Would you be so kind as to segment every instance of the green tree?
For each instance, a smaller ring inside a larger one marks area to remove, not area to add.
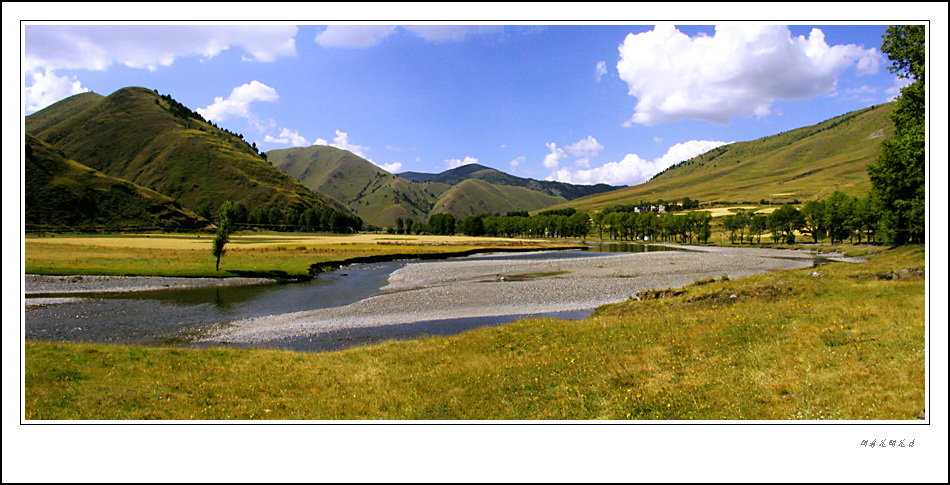
[[[225,201],[219,209],[217,214],[215,223],[217,227],[216,233],[212,243],[212,253],[216,258],[216,271],[219,271],[221,258],[225,253],[225,247],[229,240],[230,236],[234,230],[234,215],[235,209],[234,204],[230,201]]]
[[[781,240],[788,244],[795,243],[795,237],[794,232],[802,227],[804,223],[804,219],[800,211],[792,205],[783,205],[782,207],[771,213],[768,217],[769,226],[773,233],[773,240]]]
[[[802,231],[811,235],[816,244],[825,237],[827,231],[825,223],[825,202],[821,200],[816,200],[807,203],[803,208],[802,212],[804,219],[804,223]]]
[[[849,236],[851,232],[851,228],[849,223],[854,209],[854,199],[840,191],[836,191],[825,200],[824,221],[825,227],[832,244],[836,242],[843,242],[845,238]]]
[[[875,196],[881,205],[881,233],[887,241],[896,244],[923,242],[925,229],[925,60],[925,27],[921,25],[900,25],[889,27],[883,37],[882,50],[894,64],[888,68],[899,77],[912,80],[911,84],[901,89],[892,118],[896,129],[894,138],[884,141],[879,159],[869,166],[868,170]]]

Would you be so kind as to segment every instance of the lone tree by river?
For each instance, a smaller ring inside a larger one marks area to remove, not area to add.
[[[234,204],[230,201],[225,201],[219,209],[216,222],[217,229],[212,246],[212,253],[216,258],[216,271],[218,271],[220,266],[220,261],[225,252],[225,245],[229,242],[229,238],[234,229],[234,222],[233,218],[235,209]]]

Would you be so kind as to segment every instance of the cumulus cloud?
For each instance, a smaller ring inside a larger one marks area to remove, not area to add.
[[[550,169],[556,169],[562,160],[568,157],[567,156],[563,149],[557,147],[555,142],[550,142],[545,145],[548,148],[549,152],[545,157],[543,161],[544,167]]]
[[[576,157],[596,157],[604,148],[593,136],[587,136],[587,137],[565,147],[565,150]]]
[[[513,169],[517,168],[518,166],[526,161],[526,157],[522,156],[519,156],[514,159],[513,159],[509,162],[509,166]]]
[[[265,142],[280,144],[290,145],[294,147],[299,147],[308,146],[309,144],[305,137],[300,135],[296,129],[292,131],[287,128],[282,128],[279,136],[273,137],[269,135],[265,136]]]
[[[404,27],[406,30],[427,41],[436,43],[449,42],[460,42],[472,36],[499,33],[503,31],[503,26],[477,25],[414,25]]]
[[[447,168],[452,169],[460,167],[469,164],[473,164],[478,163],[479,160],[476,158],[467,156],[462,159],[446,159],[445,164]]]
[[[555,169],[547,179],[551,180],[586,185],[601,183],[613,185],[636,185],[644,182],[654,175],[674,164],[683,161],[730,142],[699,140],[692,140],[674,145],[663,155],[653,160],[646,160],[635,154],[628,154],[619,161],[606,163],[600,166],[590,168],[572,169],[565,167]]]
[[[57,76],[49,69],[42,71],[33,72],[29,74],[32,80],[32,85],[24,89],[25,111],[31,113],[69,96],[90,91],[86,88],[82,87],[80,81],[66,76]]]
[[[634,123],[650,125],[692,118],[725,124],[733,117],[763,116],[771,113],[771,106],[777,100],[810,98],[832,91],[840,74],[853,65],[861,75],[876,72],[882,61],[881,53],[876,48],[867,49],[853,44],[828,46],[821,29],[812,29],[808,36],[793,36],[787,27],[774,25],[730,24],[716,27],[715,35],[688,36],[671,25],[658,25],[652,31],[628,35],[619,47],[620,59],[616,65],[619,77],[627,83],[629,94],[637,98],[634,115],[625,125]]]
[[[367,154],[370,149],[369,147],[349,142],[349,134],[340,130],[335,130],[335,136],[332,143],[328,143],[325,139],[319,138],[313,144],[332,146],[341,149],[349,151],[359,156],[372,162],[372,160],[368,158]]]
[[[358,25],[331,25],[316,35],[315,42],[323,47],[343,47],[362,48],[374,46],[394,32],[396,26]]]
[[[401,170],[402,164],[401,162],[392,162],[394,163],[389,163],[375,164],[380,168],[388,172],[393,173],[397,173]]]
[[[370,147],[357,144],[350,141],[348,133],[340,130],[335,130],[335,136],[331,143],[322,138],[318,138],[314,141],[313,145],[325,145],[349,151],[358,156],[372,163],[378,167],[391,173],[397,173],[401,168],[403,164],[401,162],[383,163],[376,162],[366,154],[371,150]]]
[[[219,122],[235,117],[250,119],[254,117],[250,110],[250,103],[257,101],[272,102],[279,98],[276,90],[258,81],[254,80],[233,89],[228,98],[216,97],[213,103],[206,107],[197,109],[197,112],[210,121]]]
[[[595,67],[595,73],[596,79],[598,83],[602,80],[603,76],[607,74],[607,69],[605,61],[598,61]]]
[[[55,76],[55,70],[104,70],[115,64],[138,69],[156,70],[163,66],[170,66],[178,57],[191,56],[213,57],[232,47],[242,49],[242,59],[269,63],[282,56],[296,55],[295,40],[297,26],[124,25],[30,25],[25,27],[24,70],[34,83],[26,87],[30,107],[38,109],[73,93],[76,89],[65,89],[65,78]]]
[[[270,62],[281,56],[292,56],[296,54],[295,46],[296,26],[251,26],[165,25],[30,25],[25,28],[25,66],[27,70],[44,69],[77,69],[102,70],[116,63],[135,68],[154,69],[172,64],[177,57],[196,55],[211,58],[232,47],[240,47],[248,59],[263,62]]]
[[[504,32],[505,27],[496,25],[409,25],[405,26],[383,25],[331,25],[316,35],[315,42],[322,47],[353,48],[365,48],[377,45],[392,35],[398,32],[405,32],[433,43],[461,42],[471,37],[481,35],[499,34]]]

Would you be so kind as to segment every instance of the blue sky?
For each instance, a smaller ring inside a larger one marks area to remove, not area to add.
[[[143,86],[168,94],[222,126],[241,134],[264,150],[327,143],[354,151],[389,171],[437,172],[473,161],[521,176],[578,183],[638,184],[672,164],[727,142],[749,140],[815,123],[846,112],[891,100],[901,85],[879,48],[886,25],[785,25],[735,22],[717,26],[664,24],[624,25],[160,25],[107,25],[26,24],[23,65],[25,110],[28,114],[70,94],[89,90],[106,95],[125,86]]]

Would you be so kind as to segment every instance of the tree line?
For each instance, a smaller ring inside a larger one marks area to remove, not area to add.
[[[881,217],[880,202],[873,194],[862,197],[853,197],[838,191],[825,199],[807,202],[801,210],[791,205],[785,205],[767,215],[745,212],[724,216],[722,220],[722,228],[732,243],[761,243],[764,234],[769,232],[773,243],[796,243],[796,232],[806,234],[816,243],[828,238],[832,244],[847,241],[854,243],[876,242]]]
[[[251,211],[242,203],[231,203],[226,215],[230,223],[236,227],[244,229],[256,228],[284,232],[319,232],[352,233],[358,232],[362,228],[363,220],[357,216],[349,215],[338,210],[327,206],[316,206],[308,208],[293,207],[281,209],[277,207],[259,208]],[[214,220],[222,216],[221,209],[212,213],[211,204],[204,204],[198,214],[210,220]]]

